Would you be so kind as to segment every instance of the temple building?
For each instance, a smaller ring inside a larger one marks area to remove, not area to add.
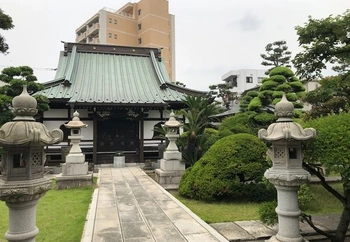
[[[71,120],[74,111],[78,111],[82,121],[89,126],[81,131],[83,138],[81,144],[82,149],[86,155],[88,161],[95,163],[111,163],[116,152],[122,152],[126,158],[126,162],[133,163],[143,162],[150,156],[156,157],[157,147],[161,140],[154,138],[153,128],[158,124],[165,121],[169,118],[169,110],[177,110],[183,108],[182,100],[188,95],[203,95],[207,93],[181,87],[171,83],[164,63],[161,57],[161,50],[156,48],[136,47],[79,43],[64,43],[64,49],[60,54],[58,66],[54,80],[43,83],[46,88],[38,93],[44,95],[50,100],[50,109],[42,114],[41,121],[50,129],[60,127],[65,133],[64,141],[56,146],[47,147],[48,163],[63,159],[59,153],[59,149],[69,146],[68,132],[63,125]]]

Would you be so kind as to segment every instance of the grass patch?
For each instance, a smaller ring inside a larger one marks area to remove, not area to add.
[[[259,220],[259,215],[258,213],[260,204],[258,203],[236,202],[225,202],[211,203],[195,200],[184,198],[177,192],[172,192],[172,194],[187,207],[202,219],[208,223],[212,223],[227,222],[249,220]],[[335,213],[340,213],[342,210],[342,204],[337,199],[324,189],[321,185],[311,184],[310,189],[314,195],[315,201],[310,202],[305,208],[304,212],[308,214],[321,215]],[[342,191],[342,183],[335,183],[331,185],[338,191]]]
[[[94,187],[81,187],[79,188],[60,190],[49,190],[39,201],[37,205],[37,220],[36,225],[39,229],[39,233],[36,238],[36,241],[45,242],[70,241],[71,242],[80,241],[82,235],[89,204],[90,204]],[[6,241],[4,235],[8,228],[8,209],[4,202],[0,202],[0,241]]]

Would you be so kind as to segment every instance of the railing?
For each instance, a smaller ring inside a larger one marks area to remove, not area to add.
[[[86,32],[83,33],[78,35],[77,38],[77,42],[79,42],[84,39],[86,38]]]
[[[125,17],[134,19],[133,14],[126,13],[124,12],[117,12],[117,10],[110,8],[105,7],[101,9],[107,12],[110,12],[111,13],[120,15]]]
[[[87,32],[87,36],[88,36],[92,33],[99,29],[99,23],[95,23],[90,27],[88,27]]]

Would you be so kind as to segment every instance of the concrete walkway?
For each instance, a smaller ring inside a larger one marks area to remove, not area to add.
[[[94,191],[92,202],[88,213],[83,235],[82,242],[141,242],[162,241],[177,242],[187,241],[192,242],[209,242],[228,241],[214,229],[202,220],[177,200],[163,188],[147,175],[137,166],[129,166],[131,167],[115,168],[103,167],[99,169],[99,188]]]
[[[248,221],[240,221],[224,223],[217,223],[208,225],[181,203],[150,177],[138,166],[131,166],[122,168],[100,167],[98,175],[98,182],[99,188],[95,189],[88,213],[83,235],[81,242],[149,242],[154,241],[161,242],[166,241],[170,242],[185,241],[191,242],[246,241],[264,241],[277,233],[277,227],[269,227],[256,220]],[[323,230],[334,231],[339,221],[339,214],[323,216],[313,216],[314,223]],[[308,240],[326,241],[325,237],[318,235],[307,223],[300,223],[301,234]]]

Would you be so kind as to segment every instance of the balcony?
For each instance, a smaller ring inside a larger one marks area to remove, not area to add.
[[[87,32],[86,36],[94,35],[98,33],[99,29],[99,23],[94,23],[93,25],[87,28]]]
[[[99,44],[99,38],[93,38],[87,43],[92,44]]]
[[[78,35],[77,34],[76,41],[76,42],[81,43],[79,42],[85,43],[86,41],[86,32],[85,32],[83,33],[82,33]]]

